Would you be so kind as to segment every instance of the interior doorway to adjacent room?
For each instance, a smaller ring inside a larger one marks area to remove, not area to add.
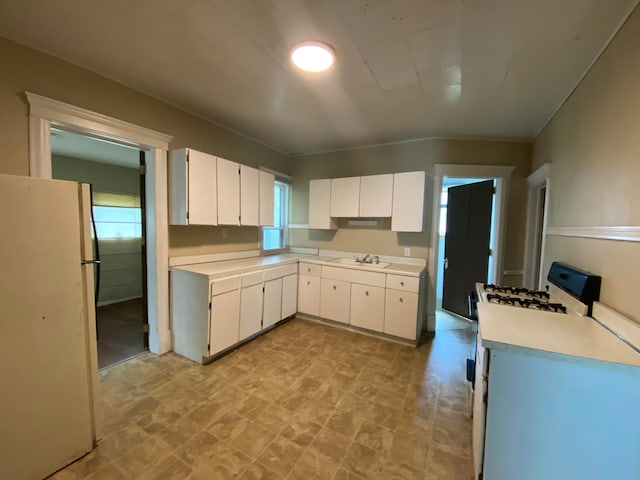
[[[144,162],[144,153],[136,148],[113,140],[108,141],[59,129],[51,129],[52,177],[92,184],[92,208],[94,255],[100,262],[96,269],[96,324],[99,368],[103,368],[125,360],[148,349],[148,329],[146,287],[145,212],[144,171],[141,166]]]

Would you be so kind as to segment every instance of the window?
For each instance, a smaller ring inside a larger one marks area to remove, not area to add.
[[[134,195],[118,194],[99,192],[93,192],[93,203],[92,212],[96,227],[97,235],[98,239],[102,240],[107,239],[138,239],[142,237],[142,224],[140,202],[140,198]]]
[[[274,188],[274,227],[262,227],[262,250],[273,252],[278,250],[282,250],[288,247],[289,202],[290,188],[290,184],[276,180]]]
[[[446,236],[447,209],[448,199],[448,190],[444,188],[441,194],[440,211],[440,215],[439,222],[440,220],[439,229],[439,236]]]
[[[128,239],[141,238],[142,229],[141,224],[141,208],[101,206],[93,206],[93,213],[98,239]]]

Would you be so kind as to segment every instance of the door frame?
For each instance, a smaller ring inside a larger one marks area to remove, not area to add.
[[[493,179],[496,181],[496,193],[492,213],[492,223],[490,247],[494,254],[490,257],[489,280],[494,283],[501,283],[503,276],[504,244],[506,217],[506,211],[510,178],[515,166],[485,165],[443,164],[434,164],[432,211],[431,236],[430,242],[431,246],[429,256],[429,284],[427,302],[428,307],[427,320],[427,331],[435,331],[436,327],[435,309],[437,286],[437,262],[439,251],[440,198],[442,189],[443,177],[464,178]]]
[[[149,315],[149,349],[152,353],[161,354],[171,350],[171,336],[169,320],[168,237],[167,168],[167,154],[171,136],[88,110],[29,92],[25,92],[29,107],[29,157],[30,177],[52,178],[51,145],[50,137],[51,127],[58,126],[75,133],[108,140],[117,140],[145,151],[147,158],[147,169],[145,178],[147,215],[147,264],[148,294],[147,303]]]
[[[523,287],[531,289],[540,289],[541,285],[542,271],[547,224],[549,199],[549,180],[551,164],[546,162],[526,178],[529,186],[526,227],[525,252],[523,275]],[[544,199],[544,211],[539,192],[542,188],[546,188]],[[538,278],[535,278],[536,266],[536,262],[538,265]],[[540,246],[540,258],[536,258],[536,253]],[[542,212],[543,217],[541,229],[539,219]]]

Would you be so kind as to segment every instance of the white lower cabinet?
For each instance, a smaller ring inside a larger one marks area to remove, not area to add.
[[[212,296],[211,301],[211,316],[209,342],[209,355],[213,355],[222,351],[239,342],[240,297],[240,288],[227,292]]]
[[[282,278],[279,278],[272,280],[264,282],[263,319],[263,328],[266,328],[278,322],[281,318],[282,286]]]
[[[320,282],[321,280],[319,276],[310,276],[301,274],[299,277],[298,288],[298,312],[316,316],[320,316]]]
[[[253,285],[241,288],[240,309],[240,316],[239,339],[241,341],[257,333],[262,329],[263,297],[263,283]]]
[[[350,311],[350,324],[359,327],[378,332],[382,332],[384,327],[385,295],[385,290],[384,288],[367,285],[353,284],[351,286]]]
[[[321,285],[320,308],[320,316],[324,318],[347,324],[349,323],[350,303],[350,283],[345,281],[336,280],[328,278],[321,278]]]
[[[297,310],[298,282],[298,274],[294,274],[283,277],[282,282],[282,292],[281,315],[281,320],[296,314]]]
[[[398,290],[387,289],[386,292],[384,322],[384,333],[387,334],[415,341],[417,337],[418,297],[418,293]]]

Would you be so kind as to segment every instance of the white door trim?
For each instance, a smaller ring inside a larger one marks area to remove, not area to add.
[[[434,167],[432,213],[431,238],[431,246],[429,256],[429,286],[427,302],[428,307],[427,324],[427,330],[435,332],[435,310],[437,286],[437,262],[439,251],[440,198],[443,181],[443,177],[490,179],[496,179],[496,195],[492,214],[493,218],[491,236],[491,248],[495,253],[495,261],[490,263],[489,281],[496,283],[501,283],[503,275],[504,245],[507,200],[509,189],[509,182],[511,174],[515,168],[514,166],[466,165],[436,164]]]
[[[540,232],[540,226],[538,222],[542,207],[542,204],[539,193],[542,188],[546,188],[545,192],[544,205],[548,206],[549,196],[549,175],[551,163],[545,163],[534,172],[526,178],[529,186],[526,227],[524,267],[523,276],[523,287],[531,289],[539,289],[541,284],[540,281],[546,233],[547,225],[547,214],[548,208],[544,208],[543,217],[542,232]],[[541,254],[539,259],[536,259],[536,254],[539,246]],[[538,270],[538,279],[534,274]],[[538,269],[536,268],[536,263],[538,263]],[[540,241],[542,245],[537,245]]]
[[[147,261],[149,332],[149,348],[151,352],[161,354],[171,350],[171,336],[169,324],[168,247],[167,176],[167,153],[171,136],[81,108],[29,92],[25,92],[29,105],[29,154],[30,176],[44,178],[52,178],[50,135],[52,126],[58,126],[80,134],[89,134],[95,137],[129,142],[147,152],[146,196],[148,212],[147,219]]]

